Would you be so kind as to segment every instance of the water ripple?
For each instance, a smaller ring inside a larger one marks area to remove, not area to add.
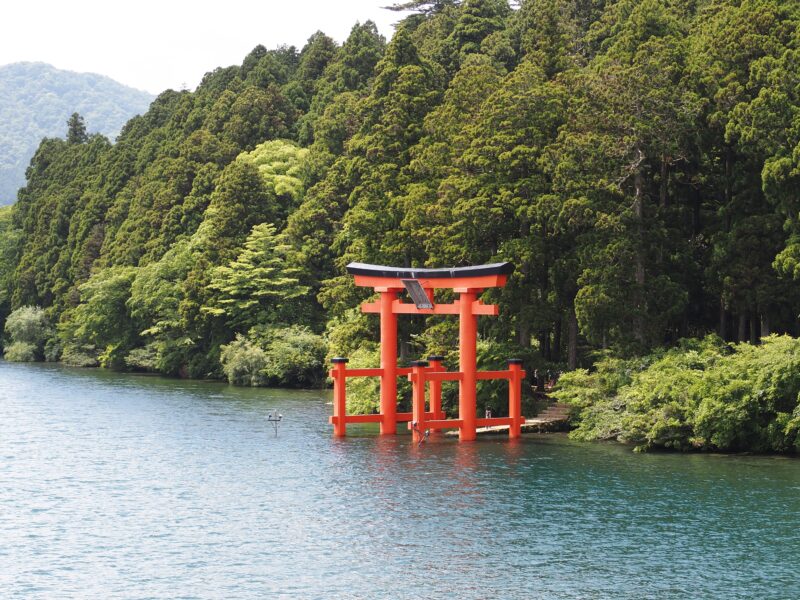
[[[511,598],[798,598],[800,587],[795,566],[800,558],[800,461],[765,457],[635,455],[620,446],[575,444],[560,436],[538,436],[511,443],[502,438],[463,445],[437,436],[418,449],[406,435],[381,439],[370,426],[353,427],[353,436],[338,441],[330,437],[328,393],[236,389],[225,385],[0,362],[0,589],[4,598]],[[277,407],[285,416],[277,438],[265,417]]]

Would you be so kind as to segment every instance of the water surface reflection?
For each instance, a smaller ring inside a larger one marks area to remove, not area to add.
[[[334,440],[327,425],[328,393],[239,389],[220,384],[0,363],[0,586],[4,597],[37,598],[136,597],[337,598],[793,598],[800,596],[795,564],[800,555],[800,461],[779,458],[657,454],[635,455],[616,445],[574,443],[561,436],[526,437],[512,443],[501,437],[464,445],[437,435],[418,448],[407,434],[381,438],[371,426],[353,427],[349,438]],[[277,438],[265,417],[276,408],[284,415]]]

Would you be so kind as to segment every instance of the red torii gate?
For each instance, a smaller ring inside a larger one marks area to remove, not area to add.
[[[333,416],[329,418],[334,427],[334,437],[346,436],[346,423],[380,422],[380,434],[396,434],[397,422],[408,422],[415,441],[421,440],[426,430],[458,428],[460,441],[475,440],[477,426],[508,425],[510,438],[519,437],[524,418],[521,414],[521,382],[525,376],[520,359],[509,359],[508,370],[477,372],[477,317],[481,315],[498,315],[498,306],[483,304],[477,297],[488,287],[503,287],[514,267],[508,262],[477,266],[446,269],[406,269],[350,262],[346,270],[355,277],[355,285],[362,287],[371,287],[381,295],[378,301],[362,304],[362,312],[380,314],[381,368],[346,369],[347,358],[333,358],[330,375],[334,383]],[[415,361],[410,368],[397,368],[397,314],[416,314],[459,315],[459,371],[453,372],[444,370],[441,356],[430,356],[428,361]],[[346,378],[359,376],[380,377],[380,414],[346,415]],[[507,379],[509,383],[509,417],[476,418],[477,380]],[[441,408],[441,381],[459,381],[459,414],[457,419],[447,419]],[[412,413],[397,412],[397,380],[398,376],[407,376],[412,383]],[[433,291],[438,288],[452,289],[459,297],[451,304],[435,304]],[[405,303],[398,299],[398,293],[404,289],[408,291],[414,303]],[[426,386],[430,382],[429,407],[426,411]]]

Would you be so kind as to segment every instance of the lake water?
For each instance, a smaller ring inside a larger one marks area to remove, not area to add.
[[[513,444],[503,437],[461,444],[447,437],[416,447],[408,435],[380,438],[370,426],[351,427],[351,437],[335,441],[327,423],[329,392],[240,389],[218,384],[0,362],[0,598],[416,598],[800,598],[800,459],[635,453],[618,445],[572,443],[562,435],[529,436]],[[266,418],[272,408],[285,415],[276,437]]]

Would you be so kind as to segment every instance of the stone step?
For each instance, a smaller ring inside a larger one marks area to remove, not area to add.
[[[564,420],[568,418],[570,410],[569,405],[557,402],[551,404],[536,416],[537,419],[552,420]]]

